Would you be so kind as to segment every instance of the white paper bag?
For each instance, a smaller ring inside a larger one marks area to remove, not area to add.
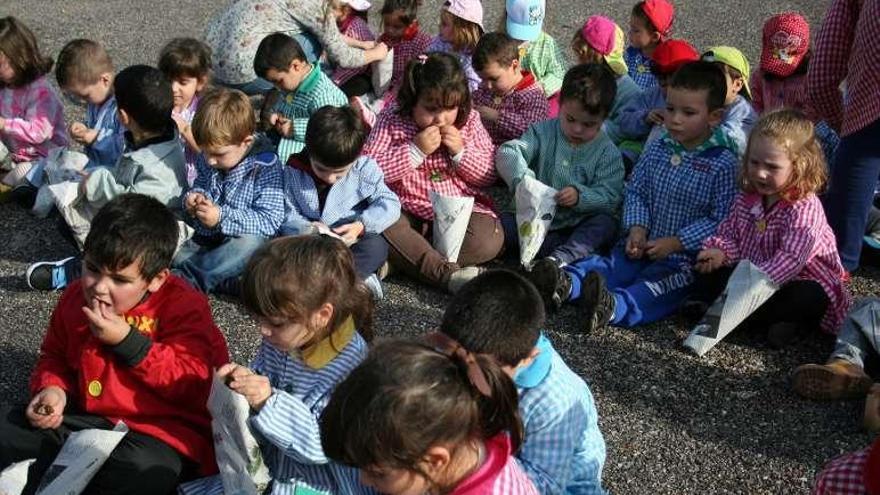
[[[62,147],[57,147],[50,150],[46,158],[40,161],[29,176],[32,183],[39,188],[36,200],[32,212],[39,217],[46,217],[51,210],[53,206],[60,207],[69,204],[75,196],[78,185],[82,177],[82,173],[89,161],[85,154]],[[70,190],[74,191],[73,198],[70,197]]]
[[[36,493],[40,495],[76,495],[82,492],[128,431],[128,427],[120,420],[112,430],[88,429],[72,433],[65,442],[61,450],[55,460],[45,473]]]
[[[724,291],[708,310],[706,314],[701,321],[682,344],[699,356],[704,355],[773,295],[779,288],[767,275],[748,260],[742,260],[737,265],[732,274]]]
[[[523,267],[528,267],[542,246],[556,212],[556,202],[555,197],[557,190],[526,174],[515,189],[516,221],[520,246],[520,261]]]
[[[263,461],[259,445],[249,430],[248,421],[250,408],[245,398],[228,387],[221,378],[215,375],[207,406],[212,418],[212,427],[216,457],[225,494],[255,495],[259,493],[257,485],[266,485],[270,480],[268,470]]]
[[[474,202],[474,197],[464,197],[446,196],[431,190],[430,197],[434,213],[433,232],[433,247],[452,263],[456,262],[466,234]]]
[[[30,459],[10,465],[0,473],[0,495],[20,495],[27,483],[28,471],[30,467],[35,461],[35,459]]]
[[[393,73],[394,49],[391,48],[384,59],[372,63],[372,83],[375,95],[381,97],[389,89]]]

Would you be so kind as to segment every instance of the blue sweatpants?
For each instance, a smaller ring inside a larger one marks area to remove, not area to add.
[[[652,261],[647,258],[639,259],[632,259],[625,255],[624,245],[618,244],[612,251],[609,257],[591,256],[577,261],[563,268],[573,283],[569,300],[574,301],[580,299],[582,282],[589,273],[595,271],[605,278],[607,287],[614,297],[615,308],[611,323],[615,325],[630,327],[659,320],[675,312],[688,295],[694,279],[690,262],[681,258]]]

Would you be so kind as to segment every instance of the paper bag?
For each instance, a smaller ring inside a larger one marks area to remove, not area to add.
[[[221,378],[215,375],[207,406],[212,418],[212,427],[216,457],[225,494],[254,495],[260,493],[257,485],[266,485],[270,480],[268,469],[264,464],[259,446],[249,429],[248,422],[250,408],[245,398],[228,387]]]
[[[36,200],[32,210],[35,215],[42,218],[46,217],[54,205],[60,207],[67,204],[72,200],[68,191],[72,190],[74,197],[84,169],[88,163],[89,159],[85,154],[62,147],[57,147],[50,150],[47,157],[40,161],[28,175],[28,179],[31,183],[39,188]]]
[[[20,495],[27,483],[28,474],[28,470],[35,461],[35,459],[30,459],[10,465],[0,473],[0,495]]]
[[[456,262],[466,234],[474,202],[474,197],[462,197],[446,196],[431,190],[430,197],[434,213],[433,232],[433,247],[452,263]]]
[[[523,267],[529,267],[532,261],[542,246],[556,212],[556,202],[555,197],[557,190],[526,174],[515,189],[516,221],[520,246],[520,261]]]
[[[375,95],[381,97],[389,89],[391,82],[393,73],[394,49],[391,48],[384,59],[372,63],[372,83]]]
[[[67,439],[55,460],[45,473],[37,490],[37,495],[76,495],[82,493],[88,484],[129,430],[121,420],[112,430],[88,429],[72,433]]]
[[[773,295],[779,288],[767,275],[748,260],[742,260],[737,265],[732,274],[724,291],[708,310],[706,314],[682,344],[698,356],[704,355]]]

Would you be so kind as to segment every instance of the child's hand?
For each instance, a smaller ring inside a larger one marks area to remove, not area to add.
[[[486,106],[480,106],[476,108],[482,119],[491,122],[497,122],[501,116],[499,111]]]
[[[442,142],[441,132],[439,126],[429,126],[414,136],[413,143],[426,155],[430,155],[436,151],[440,146]]]
[[[452,156],[459,154],[463,150],[464,144],[460,133],[458,129],[452,125],[447,125],[440,128],[441,140],[442,144],[446,147]]]
[[[360,221],[356,221],[351,223],[342,225],[332,230],[344,239],[347,244],[352,244],[356,242],[361,233],[364,232],[365,228],[364,224]]]
[[[630,229],[626,244],[626,253],[630,258],[639,259],[644,255],[647,236],[647,230],[641,226],[632,226]]]
[[[382,43],[378,43],[370,49],[364,51],[364,57],[367,64],[385,59],[389,52],[388,44]]]
[[[725,260],[725,255],[721,250],[712,248],[714,249],[704,249],[698,253],[695,266],[695,270],[701,273],[708,273],[716,270],[722,266]]]
[[[579,198],[579,194],[576,188],[572,186],[567,186],[557,192],[555,198],[556,203],[560,206],[569,208],[575,206],[578,202]]]
[[[217,370],[216,374],[221,377],[230,389],[244,396],[251,408],[256,411],[260,410],[268,399],[272,394],[272,388],[268,378],[257,374],[248,368],[239,365],[234,363],[228,363]]]
[[[188,213],[195,216],[195,209],[198,205],[208,201],[204,194],[196,192],[197,193],[189,193],[186,197],[185,204],[185,208]]]
[[[645,245],[645,252],[652,261],[661,260],[674,253],[682,250],[683,246],[678,238],[673,236],[655,239],[647,242]]]
[[[26,411],[26,417],[31,425],[36,428],[45,429],[53,429],[57,428],[61,425],[63,418],[63,413],[66,406],[66,394],[64,390],[56,386],[49,386],[39,391],[32,399],[28,405]]]
[[[663,125],[665,116],[665,110],[659,109],[655,109],[650,111],[647,115],[645,119],[648,123],[656,125]]]
[[[81,122],[75,122],[70,125],[68,130],[71,137],[75,140],[79,142],[82,136],[88,128]]]
[[[292,120],[282,116],[277,116],[274,126],[277,132],[284,137],[291,137],[293,133],[293,124]]]
[[[111,346],[119,344],[130,332],[131,328],[122,316],[115,313],[113,309],[110,305],[93,298],[89,303],[89,305],[82,308],[89,322],[89,327],[93,335],[102,343]]]
[[[220,217],[220,208],[214,204],[211,200],[204,198],[199,204],[195,206],[193,214],[199,222],[207,228],[214,228],[219,223]]]

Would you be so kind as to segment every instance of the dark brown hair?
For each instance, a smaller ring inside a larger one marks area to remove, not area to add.
[[[560,93],[560,104],[567,100],[574,100],[579,102],[585,111],[593,115],[599,115],[606,118],[613,106],[617,90],[616,78],[610,68],[605,64],[580,64],[569,69],[564,77]]]
[[[169,80],[177,79],[186,77],[199,79],[208,77],[211,69],[211,49],[205,43],[193,38],[174,38],[161,49],[158,63],[158,67]]]
[[[112,61],[104,48],[97,42],[85,39],[76,39],[67,43],[58,54],[55,72],[58,85],[63,88],[76,84],[88,85],[97,83],[101,76],[106,73],[113,74],[114,70]]]
[[[519,60],[519,53],[518,42],[505,33],[498,32],[484,34],[477,44],[472,57],[472,64],[475,70],[481,71],[487,67],[490,63],[494,62],[503,68],[509,67],[515,60]]]
[[[658,28],[654,25],[653,21],[649,18],[644,9],[645,1],[643,0],[636,3],[633,7],[631,11],[631,17],[635,18],[642,22],[645,28],[652,32],[659,32]],[[667,33],[659,33],[664,35]]]
[[[279,317],[308,325],[310,315],[326,303],[332,304],[334,309],[332,317],[325,328],[310,329],[314,334],[311,344],[331,335],[349,316],[353,317],[357,329],[368,342],[372,337],[373,302],[369,291],[356,274],[351,252],[341,241],[323,235],[303,235],[272,240],[258,250],[251,258],[244,272],[242,283],[242,302],[257,317],[275,318]]]
[[[441,52],[435,52],[427,55],[422,55],[410,61],[406,68],[403,82],[398,95],[399,115],[410,117],[420,98],[425,97],[430,99],[443,108],[458,108],[458,114],[454,125],[459,128],[466,123],[471,111],[471,97],[467,79],[456,56]]]
[[[523,439],[523,431],[518,409],[517,391],[512,381],[492,358],[486,355],[474,356],[489,385],[490,396],[482,395],[468,378],[467,366],[462,359],[448,356],[424,344],[400,340],[380,342],[371,351],[368,356],[335,390],[321,418],[321,438],[325,454],[337,462],[362,469],[381,468],[402,469],[419,473],[429,479],[418,465],[429,448],[438,445],[458,446],[470,441],[488,439],[506,431],[510,434],[514,452],[518,451]]]
[[[20,87],[28,84],[52,71],[53,62],[52,58],[43,56],[40,52],[36,38],[30,29],[15,17],[9,16],[0,19],[0,52],[6,56],[15,74],[14,79],[10,85],[14,87]],[[4,86],[4,83],[0,83],[0,87]]]
[[[417,13],[419,5],[419,0],[385,0],[381,9],[380,14],[382,16],[389,15],[399,11],[402,12],[401,21],[408,26],[417,20]]]

